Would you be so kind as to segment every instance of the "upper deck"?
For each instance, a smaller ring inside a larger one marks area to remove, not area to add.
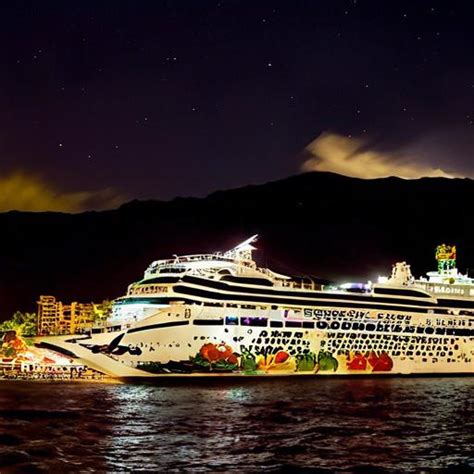
[[[295,278],[275,272],[267,268],[258,267],[251,254],[255,248],[252,244],[256,241],[258,235],[255,235],[228,251],[208,254],[198,254],[179,256],[169,259],[156,260],[148,267],[140,284],[146,284],[146,281],[168,274],[181,275],[185,274],[190,275],[204,276],[209,279],[220,280],[230,275],[247,278],[247,283],[252,285],[252,280],[256,282],[265,280],[272,286],[291,289],[314,290],[322,288],[311,277]]]
[[[436,298],[461,298],[474,299],[474,280],[466,275],[459,272],[457,268],[453,267],[447,269],[441,268],[437,271],[427,272],[428,278],[423,277],[416,280],[411,273],[410,266],[405,262],[397,262],[392,269],[392,273],[390,277],[379,277],[379,284],[384,285],[397,285],[405,288],[418,289],[427,293]]]
[[[343,286],[337,287],[324,287],[310,277],[296,278],[274,272],[267,268],[258,267],[252,256],[257,234],[231,249],[225,252],[218,252],[207,254],[177,255],[170,259],[162,259],[154,261],[145,272],[143,280],[130,285],[128,294],[139,294],[144,292],[141,287],[159,284],[157,279],[162,277],[169,276],[181,277],[185,275],[196,276],[212,280],[256,286],[270,286],[276,290],[281,289],[299,291],[322,291],[336,293],[347,293],[355,290]],[[454,268],[441,272],[428,272],[429,279],[421,279],[415,280],[411,273],[410,266],[403,261],[394,265],[390,277],[380,277],[377,284],[370,283],[363,286],[363,292],[374,295],[394,295],[402,297],[421,298],[435,302],[437,298],[455,298],[470,299],[474,298],[474,285],[473,280],[461,274]]]

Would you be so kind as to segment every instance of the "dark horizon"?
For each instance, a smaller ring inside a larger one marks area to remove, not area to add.
[[[105,213],[111,211],[118,210],[123,207],[135,203],[170,203],[176,200],[201,200],[206,199],[216,194],[228,191],[237,191],[251,187],[270,185],[277,182],[295,178],[306,175],[336,176],[362,181],[392,181],[390,180],[421,182],[427,180],[449,180],[454,182],[459,181],[473,181],[474,178],[468,177],[457,177],[425,176],[417,178],[404,178],[397,176],[389,176],[378,178],[371,178],[351,177],[339,173],[327,171],[302,171],[279,179],[275,179],[262,182],[250,183],[225,189],[220,188],[212,189],[206,194],[202,196],[182,195],[172,196],[166,199],[150,198],[130,198],[129,200],[119,203],[114,207],[103,209],[92,209],[72,211],[62,211],[50,210],[46,211],[36,210],[23,210],[13,209],[6,211],[1,211],[0,215],[13,213],[24,214],[68,214],[72,215],[92,213]]]

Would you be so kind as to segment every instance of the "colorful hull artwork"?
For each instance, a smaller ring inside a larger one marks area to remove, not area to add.
[[[92,344],[89,338],[68,339],[59,342],[57,337],[43,339],[47,347],[75,354],[84,363],[109,375],[120,377],[156,377],[170,375],[183,375],[222,376],[242,375],[253,376],[301,374],[337,375],[342,374],[378,374],[393,372],[394,363],[391,356],[385,351],[368,351],[364,353],[349,351],[335,353],[324,349],[325,341],[318,341],[319,350],[312,350],[308,340],[299,339],[300,345],[294,352],[287,347],[261,346],[202,341],[197,351],[192,351],[192,343],[187,344],[189,351],[188,357],[179,357],[183,352],[183,344],[164,344],[142,341],[135,345],[131,341],[126,341],[127,333],[118,336],[109,344]],[[161,356],[155,353],[163,346],[170,346],[167,350],[161,349]],[[295,338],[288,340],[289,344],[296,342]],[[310,348],[304,348],[306,342]],[[249,342],[259,340],[255,338]]]
[[[219,344],[205,343],[198,353],[185,361],[171,361],[167,363],[150,362],[138,364],[139,369],[157,374],[176,373],[218,373],[254,375],[300,373],[304,372],[315,374],[319,372],[333,373],[342,372],[348,373],[355,372],[359,373],[390,372],[393,367],[393,362],[389,355],[383,352],[378,355],[374,352],[366,355],[360,354],[352,354],[336,357],[329,353],[322,350],[316,353],[308,351],[294,356],[285,351],[281,350],[275,353],[262,353],[256,354],[244,348],[240,353],[234,352],[232,348],[224,343]]]

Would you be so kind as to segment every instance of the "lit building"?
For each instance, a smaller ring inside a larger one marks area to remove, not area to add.
[[[54,335],[83,333],[91,330],[95,320],[95,305],[91,303],[83,303],[73,302],[70,304],[64,304],[53,296],[46,296],[42,295],[39,299],[38,304],[37,335]]]
[[[55,297],[51,296],[40,296],[38,303],[37,330],[37,335],[44,334],[56,334],[57,332],[59,317],[58,303]]]

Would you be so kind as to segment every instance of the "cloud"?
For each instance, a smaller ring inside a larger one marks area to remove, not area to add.
[[[401,150],[397,152],[384,152],[373,149],[369,141],[356,138],[351,138],[337,134],[324,132],[305,148],[306,161],[302,165],[302,171],[323,171],[332,172],[352,177],[367,179],[381,178],[391,176],[396,176],[407,179],[416,179],[422,177],[442,177],[449,178],[460,177],[459,174],[430,166],[408,152]]]
[[[82,212],[88,210],[99,210],[115,208],[125,201],[125,197],[110,188],[94,191],[72,192],[64,192],[57,189],[38,176],[34,176],[23,172],[15,172],[5,176],[0,176],[0,212],[15,210],[39,212],[44,211],[53,211],[73,213]]]

